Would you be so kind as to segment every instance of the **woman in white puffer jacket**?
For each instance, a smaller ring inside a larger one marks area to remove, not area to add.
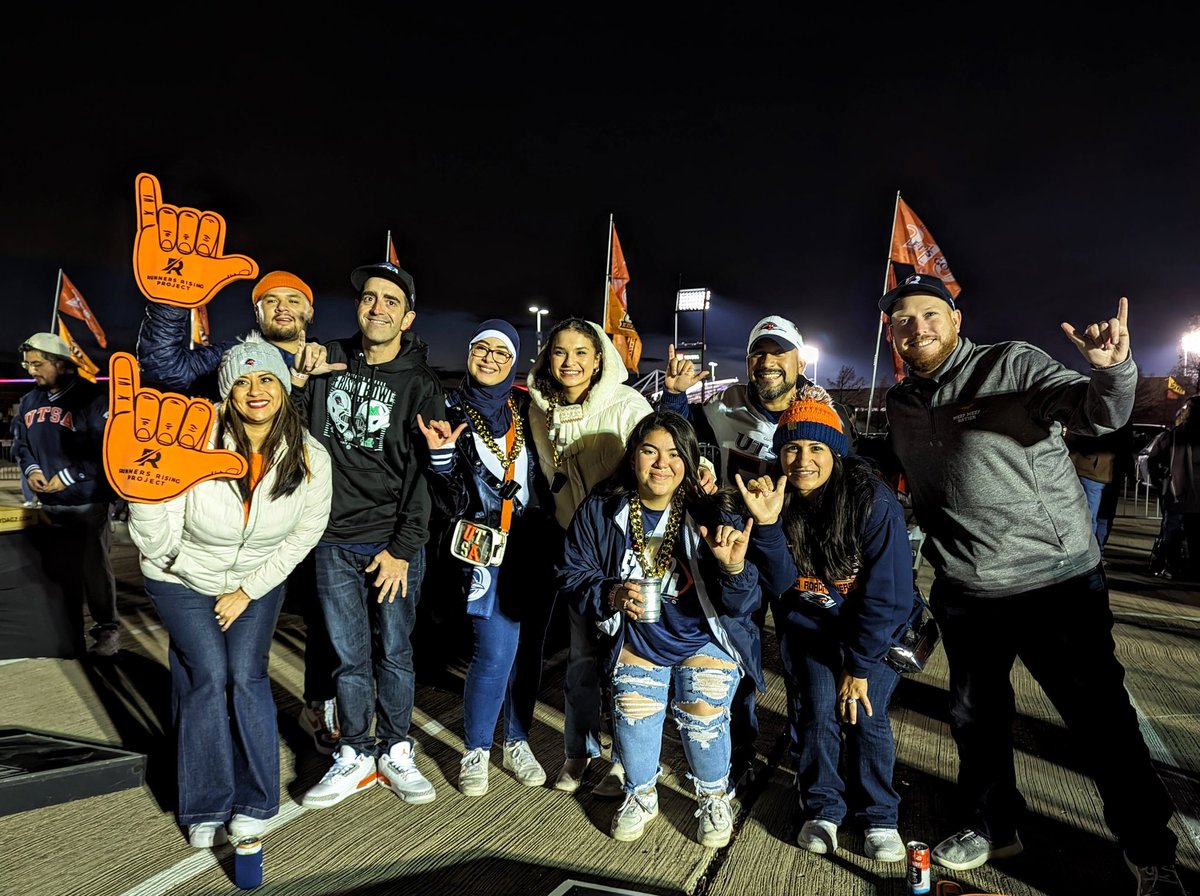
[[[130,503],[129,532],[139,551],[146,591],[170,636],[169,652],[177,742],[178,818],[194,848],[259,835],[278,810],[280,780],[276,710],[268,674],[268,657],[288,575],[318,542],[328,523],[331,495],[330,461],[324,448],[306,433],[301,415],[290,399],[291,377],[276,346],[251,338],[226,352],[218,373],[222,402],[209,446],[238,452],[247,460],[248,472],[240,479],[216,479],[199,483],[177,498],[158,504]]]

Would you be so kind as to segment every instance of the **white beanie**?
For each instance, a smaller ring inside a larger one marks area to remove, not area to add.
[[[249,372],[260,371],[267,371],[275,375],[281,382],[287,395],[291,392],[291,375],[280,351],[276,346],[264,340],[256,333],[250,333],[244,340],[231,348],[223,355],[218,375],[218,389],[222,401],[226,400],[234,382],[241,376]]]

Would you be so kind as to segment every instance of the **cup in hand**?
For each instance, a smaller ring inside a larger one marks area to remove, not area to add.
[[[642,611],[637,619],[638,622],[651,623],[659,621],[661,614],[661,598],[662,576],[652,576],[630,580],[639,586],[642,603]]]

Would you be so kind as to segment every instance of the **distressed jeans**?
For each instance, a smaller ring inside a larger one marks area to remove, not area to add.
[[[727,789],[731,752],[729,711],[740,676],[736,661],[711,642],[689,659],[672,667],[618,661],[611,675],[614,737],[625,769],[624,792],[629,793],[645,792],[654,786],[658,774],[663,732],[668,706],[680,732],[683,751],[689,766],[691,778],[699,793],[724,793]],[[700,715],[685,708],[694,703],[719,709],[714,715]]]

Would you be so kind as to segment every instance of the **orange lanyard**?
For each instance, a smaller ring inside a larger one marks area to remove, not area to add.
[[[513,499],[503,499],[500,528],[502,532],[507,533],[511,525],[513,506]],[[511,453],[515,440],[517,419],[514,414],[505,438],[505,447],[506,453]],[[513,458],[512,462],[505,469],[504,482],[513,481],[517,458]]]

